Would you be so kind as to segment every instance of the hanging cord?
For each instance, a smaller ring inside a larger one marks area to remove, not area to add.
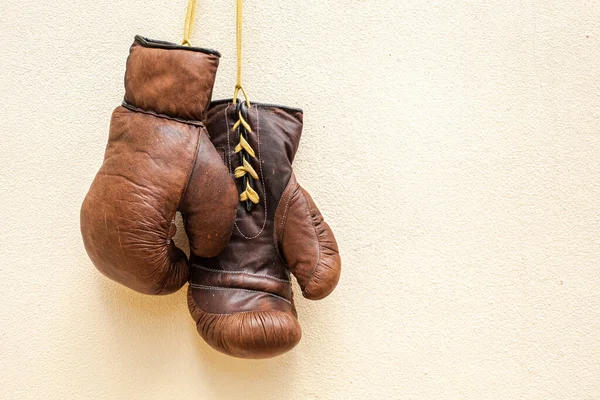
[[[233,98],[233,103],[236,104],[239,92],[240,90],[244,96],[245,100],[247,106],[250,107],[250,102],[242,84],[242,31],[243,27],[242,0],[236,0],[236,44],[237,66],[237,76],[235,88]]]
[[[242,84],[242,30],[243,26],[242,7],[242,0],[236,0],[236,42],[237,64],[237,78],[232,102],[236,105],[236,112],[238,119],[234,125],[232,130],[239,136],[239,142],[234,151],[239,154],[239,161],[241,165],[235,169],[234,174],[236,179],[242,179],[242,186],[244,190],[240,195],[240,201],[246,202],[246,210],[251,211],[253,204],[258,204],[260,199],[258,194],[253,188],[253,180],[258,181],[259,177],[255,170],[250,163],[249,157],[256,159],[256,155],[254,150],[248,142],[248,136],[252,131],[251,125],[247,122],[248,110],[250,106],[250,102]],[[244,102],[238,102],[238,97],[240,90],[244,97]]]
[[[184,30],[182,45],[191,46],[190,39],[192,35],[195,17],[196,8],[197,0],[188,0]]]

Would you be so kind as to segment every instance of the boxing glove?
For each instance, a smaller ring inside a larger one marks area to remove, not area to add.
[[[297,109],[254,103],[249,107],[241,102],[222,101],[213,103],[207,114],[207,127],[212,142],[235,178],[239,195],[234,232],[225,250],[217,257],[207,258],[197,254],[191,256],[190,284],[188,290],[188,306],[199,333],[213,348],[230,355],[245,358],[263,358],[275,356],[293,348],[302,337],[293,300],[290,273],[296,276],[305,298],[320,299],[328,295],[335,287],[340,276],[341,262],[335,237],[311,197],[297,182],[292,169],[292,162],[300,141],[303,117],[302,111]]]
[[[225,247],[231,233],[237,206],[237,192],[234,182],[208,137],[203,122],[210,100],[220,55],[215,51],[194,47],[181,46],[136,36],[126,63],[124,103],[113,111],[104,160],[84,200],[80,215],[80,224],[84,245],[93,264],[106,276],[130,288],[145,294],[168,294],[181,288],[189,279],[188,257],[171,241],[176,229],[174,219],[178,209],[185,215],[185,226],[193,253],[212,258]]]

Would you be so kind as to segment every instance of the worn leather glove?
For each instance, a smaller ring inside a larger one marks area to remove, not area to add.
[[[335,238],[309,194],[297,183],[291,166],[300,140],[303,115],[301,110],[254,103],[248,108],[245,103],[232,104],[230,100],[213,103],[207,114],[207,127],[212,141],[228,168],[235,176],[240,195],[234,232],[225,250],[216,258],[207,258],[193,252],[187,303],[200,335],[214,348],[233,357],[262,358],[275,356],[293,348],[300,341],[301,331],[293,301],[289,271],[295,275],[306,299],[320,299],[328,295],[339,281],[341,262]]]
[[[210,101],[220,55],[216,51],[135,37],[126,66],[124,103],[113,112],[104,160],[82,205],[80,219],[82,236],[88,254],[96,267],[109,278],[140,292],[148,294],[166,294],[177,290],[187,282],[189,275],[188,261],[185,255],[171,240],[175,232],[174,218],[178,209],[185,215],[185,225],[192,253],[206,257],[216,256],[225,246],[231,234],[237,206],[237,191],[228,171],[208,137],[203,122]]]

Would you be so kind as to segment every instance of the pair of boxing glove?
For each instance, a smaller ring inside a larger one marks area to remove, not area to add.
[[[177,45],[136,36],[127,61],[124,102],[112,114],[109,137],[103,163],[92,184],[81,208],[81,230],[85,248],[94,265],[106,276],[132,289],[147,294],[167,294],[178,290],[188,281],[188,306],[199,333],[213,348],[233,356],[249,358],[266,358],[286,352],[298,343],[302,334],[293,300],[290,273],[295,276],[306,298],[319,299],[329,295],[339,280],[341,263],[336,239],[309,194],[298,184],[291,167],[300,140],[303,116],[299,109],[229,100],[210,103],[220,55],[217,51]],[[173,242],[176,211],[181,211],[190,245],[190,259]]]

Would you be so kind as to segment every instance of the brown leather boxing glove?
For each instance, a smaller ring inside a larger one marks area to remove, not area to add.
[[[137,291],[148,294],[166,294],[176,291],[187,282],[189,275],[188,261],[185,255],[171,240],[175,232],[174,218],[177,210],[185,214],[185,225],[192,253],[208,257],[215,256],[224,248],[231,233],[237,205],[237,193],[234,182],[208,137],[203,122],[211,97],[220,54],[215,51],[152,40],[136,36],[127,61],[125,80],[125,98],[123,104],[114,110],[104,160],[82,205],[80,217],[82,237],[88,254],[96,267],[108,277]]]
[[[221,101],[213,103],[207,114],[207,127],[213,143],[236,178],[240,199],[234,231],[226,249],[216,258],[204,258],[197,254],[192,254],[188,305],[201,336],[214,348],[229,355],[247,358],[262,358],[275,356],[293,348],[300,341],[301,331],[293,301],[290,279],[290,271],[296,276],[305,297],[312,299],[320,299],[326,296],[335,288],[340,276],[341,262],[335,238],[309,194],[297,183],[291,166],[301,137],[303,115],[301,110],[277,106],[253,103],[249,108],[242,102]]]

